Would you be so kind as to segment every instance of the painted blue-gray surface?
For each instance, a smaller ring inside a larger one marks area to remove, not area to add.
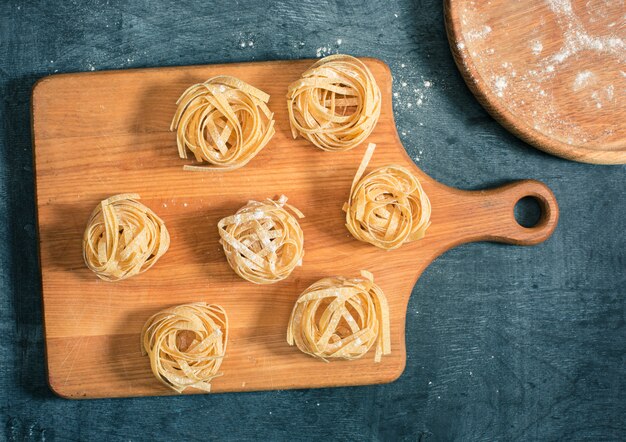
[[[626,439],[626,182],[624,166],[604,167],[572,163],[540,153],[509,134],[488,116],[468,91],[453,63],[445,37],[440,0],[347,1],[303,0],[290,2],[198,1],[5,1],[0,2],[0,353],[1,440],[142,440],[147,439],[216,440],[340,439],[345,440],[615,440]],[[464,246],[445,254],[426,270],[414,289],[407,319],[408,362],[404,375],[394,384],[368,387],[124,400],[72,401],[56,398],[47,387],[45,379],[36,237],[29,109],[31,88],[37,79],[53,73],[125,68],[315,57],[334,51],[381,58],[391,66],[396,82],[395,114],[401,137],[410,154],[427,173],[449,185],[473,189],[522,178],[542,179],[554,190],[561,207],[561,222],[552,238],[539,246],[526,248],[483,243]]]

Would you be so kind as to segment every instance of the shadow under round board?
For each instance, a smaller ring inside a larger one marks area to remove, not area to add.
[[[324,152],[303,139],[292,139],[286,103],[287,86],[299,77],[314,60],[297,60],[175,67],[57,75],[40,80],[33,89],[32,112],[45,338],[49,385],[57,394],[69,398],[148,396],[175,394],[152,375],[148,358],[141,354],[140,333],[146,319],[162,309],[194,301],[222,305],[229,317],[229,344],[221,369],[224,375],[211,381],[211,392],[226,392],[373,384],[394,381],[403,371],[406,363],[405,328],[407,303],[419,275],[437,256],[462,243],[485,240],[521,245],[537,244],[549,238],[558,221],[558,204],[548,186],[535,180],[523,180],[485,191],[459,191],[436,181],[414,165],[400,141],[393,118],[391,70],[380,60],[363,58],[382,91],[380,120],[366,142],[347,152]],[[182,170],[191,161],[178,158],[175,133],[168,131],[177,99],[188,86],[218,75],[232,75],[270,94],[269,108],[275,113],[276,133],[265,148],[243,168],[228,172],[194,172]],[[389,302],[391,353],[375,364],[373,350],[359,360],[325,363],[304,354],[286,342],[287,324],[296,299],[311,283],[328,276],[358,276],[361,270],[369,270]],[[419,179],[432,204],[431,224],[424,238],[389,252],[356,240],[347,231],[342,206],[349,196],[351,184],[369,141],[378,145],[367,170],[390,164],[404,165]],[[234,213],[250,199],[274,198],[283,194],[306,216],[298,221],[304,233],[304,263],[281,283],[254,285],[236,275],[227,263],[217,229],[218,220]],[[93,207],[108,196],[125,192],[138,193],[142,202],[163,219],[171,237],[170,248],[148,272],[116,283],[101,281],[84,265],[80,240]],[[514,209],[519,199],[535,197],[542,211],[538,223],[525,228],[515,220]]]
[[[626,28],[623,23],[623,1],[559,0],[492,0],[488,1],[466,0],[446,0],[444,6],[445,23],[452,52],[456,63],[469,87],[486,110],[508,130],[535,147],[551,154],[575,161],[602,164],[626,164]]]

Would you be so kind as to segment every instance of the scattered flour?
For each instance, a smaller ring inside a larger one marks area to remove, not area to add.
[[[394,102],[394,107],[398,107],[407,109],[411,109],[414,107],[419,107],[423,105],[425,101],[425,92],[427,89],[432,87],[432,81],[423,79],[419,80],[423,84],[424,88],[414,87],[415,78],[404,77],[404,71],[400,71],[400,74],[394,76],[394,83],[399,81],[400,88],[393,92]],[[402,63],[400,67],[406,67],[406,64]]]
[[[328,47],[324,46],[325,47],[318,47],[316,50],[316,57],[320,58],[326,56],[329,50]]]
[[[245,34],[241,33],[239,35],[238,48],[242,50],[244,49],[253,48],[255,44],[255,39],[253,35],[249,34],[243,35]]]
[[[536,30],[527,43],[527,54],[535,57],[522,57],[523,61],[498,59],[500,46],[493,42],[495,32],[478,16],[473,26],[463,33],[464,41],[457,42],[456,46],[464,57],[471,54],[480,74],[473,79],[479,85],[482,79],[487,79],[495,95],[506,98],[506,106],[524,118],[538,130],[572,144],[586,143],[591,136],[596,144],[610,136],[613,132],[610,127],[599,135],[597,129],[567,117],[563,112],[565,100],[581,100],[580,106],[586,106],[586,110],[601,109],[605,114],[610,109],[623,110],[625,89],[626,69],[620,69],[626,62],[626,40],[623,35],[614,31],[595,34],[588,31],[585,26],[594,17],[610,17],[606,8],[622,4],[624,0],[596,2],[582,2],[588,13],[584,21],[576,15],[584,12],[572,6],[574,0],[542,0],[552,14],[543,14]],[[616,76],[611,85],[606,83],[607,77],[588,69],[590,65],[586,63],[581,71],[573,70],[578,62],[591,56],[604,60],[613,67]],[[544,46],[545,28],[560,33],[560,47]],[[472,22],[472,11],[468,11],[462,23],[466,26]],[[570,90],[570,94],[559,88],[561,84]],[[613,117],[611,125],[615,125],[617,120]],[[481,63],[486,71],[481,72]]]
[[[556,63],[561,63],[577,53],[586,50],[609,54],[617,57],[622,63],[626,62],[626,41],[617,37],[597,36],[593,36],[588,33],[580,19],[575,15],[572,7],[571,0],[546,0],[547,4],[555,15],[560,26],[564,31],[564,43],[559,52],[552,56],[552,61]]]
[[[484,39],[488,34],[492,32],[492,28],[490,26],[486,25],[479,29],[473,29],[465,33],[465,37],[466,39],[471,41],[472,40]]]
[[[577,91],[587,86],[593,78],[594,76],[593,72],[586,70],[587,71],[582,71],[577,74],[573,85],[573,91]]]
[[[602,103],[599,92],[597,91],[593,91],[595,92],[592,92],[591,96],[595,103],[597,108],[601,108],[602,107]]]
[[[573,14],[572,6],[570,0],[546,0],[552,11],[558,14]]]
[[[405,114],[411,115],[410,121],[406,127],[399,123],[398,128],[400,134],[408,146],[414,145],[416,141],[411,139],[411,134],[415,126],[415,118],[419,118],[422,114],[422,107],[428,103],[428,95],[433,89],[433,81],[427,79],[422,76],[415,76],[413,69],[407,68],[407,63],[399,63],[394,70],[393,82],[394,86],[393,99],[393,107],[397,110],[403,110]],[[415,162],[421,162],[421,149],[418,156],[416,152],[410,152]],[[416,124],[420,127],[424,126],[423,121]]]
[[[339,47],[342,45],[343,41],[341,38],[338,38],[334,44],[329,44],[322,46],[318,47],[316,50],[316,57],[319,58],[327,56],[333,54],[339,53]]]
[[[498,97],[502,97],[507,86],[507,81],[506,77],[500,76],[496,76],[494,79],[494,86],[496,90],[496,93]]]
[[[610,101],[612,101],[614,96],[614,89],[613,85],[610,85],[605,88],[605,89],[607,97]]]

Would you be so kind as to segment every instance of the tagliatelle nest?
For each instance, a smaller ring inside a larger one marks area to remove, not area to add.
[[[245,165],[261,151],[275,133],[273,115],[266,104],[269,100],[269,95],[234,77],[228,76],[216,76],[203,83],[194,85],[187,89],[177,101],[178,107],[169,130],[177,129],[177,144],[180,158],[187,158],[187,149],[192,152],[198,162],[208,162],[213,166],[184,166],[184,170],[225,171],[234,170]]]
[[[170,242],[170,237],[163,221],[149,208],[137,201],[141,198],[136,194],[120,194],[103,200],[92,213],[84,233],[83,242],[83,255],[86,265],[102,279],[109,281],[119,281],[144,272],[153,266],[157,261],[168,249]]]
[[[303,352],[326,361],[330,359],[345,359],[349,360],[361,358],[375,345],[375,362],[379,362],[382,356],[391,353],[389,310],[386,298],[382,290],[374,283],[372,273],[361,271],[363,278],[330,277],[322,279],[310,286],[300,295],[294,307],[288,324],[287,341],[290,345],[295,345]]]
[[[357,239],[387,250],[396,249],[405,243],[421,239],[430,225],[431,205],[428,197],[422,188],[417,178],[407,169],[401,166],[393,165],[385,166],[374,170],[361,179],[375,149],[375,144],[370,144],[353,181],[349,201],[342,206],[346,214],[346,226],[352,235]]]
[[[296,266],[301,265],[304,254],[303,240],[303,233],[296,218],[284,208],[287,207],[300,218],[305,217],[299,210],[290,205],[286,204],[287,198],[283,195],[276,201],[269,199],[262,202],[250,201],[233,215],[219,220],[218,229],[225,254],[229,264],[238,275],[251,282],[259,284],[267,284],[276,282],[287,278]]]
[[[337,54],[326,57],[313,64],[307,71],[303,73],[302,78],[291,84],[288,89],[287,102],[292,133],[294,138],[300,135],[321,149],[328,151],[343,151],[351,149],[363,142],[373,130],[379,118],[381,107],[381,92],[372,74],[365,64],[356,58],[346,55]]]
[[[221,307],[200,302],[181,305],[166,309],[154,315],[145,323],[141,335],[142,352],[149,356],[153,374],[165,385],[180,393],[191,387],[210,392],[212,378],[223,375],[218,372],[225,354],[228,338],[228,320],[225,310]]]

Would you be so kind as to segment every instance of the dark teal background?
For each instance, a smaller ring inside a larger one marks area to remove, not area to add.
[[[441,1],[295,1],[291,2],[197,1],[5,1],[0,1],[0,321],[0,440],[312,440],[617,440],[626,438],[626,187],[625,166],[595,166],[570,162],[543,154],[510,135],[487,115],[470,93],[453,63],[445,36]],[[54,397],[45,383],[29,107],[31,88],[37,79],[54,73],[158,66],[304,58],[335,50],[355,55],[379,57],[389,64],[395,76],[395,117],[404,144],[421,169],[443,183],[466,189],[484,188],[515,179],[536,178],[553,188],[561,208],[561,222],[551,239],[539,246],[527,248],[484,243],[463,246],[443,255],[426,270],[414,289],[407,316],[408,359],[405,374],[394,384],[367,387],[116,400],[70,401]]]

